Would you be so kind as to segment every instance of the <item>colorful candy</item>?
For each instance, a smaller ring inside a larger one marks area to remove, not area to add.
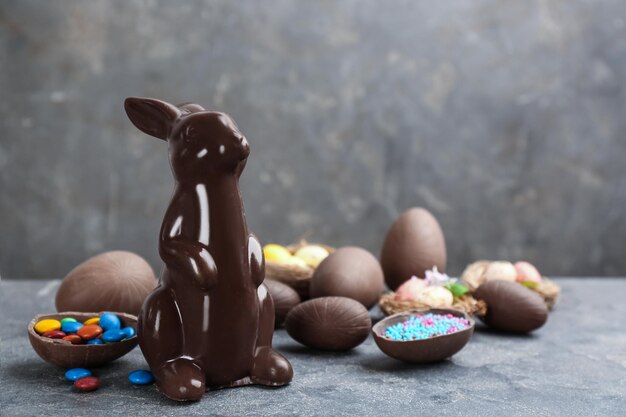
[[[128,376],[128,378],[131,383],[135,385],[148,385],[153,383],[155,379],[153,375],[150,371],[142,370],[137,370],[132,372]]]
[[[42,334],[49,331],[60,330],[61,328],[61,322],[57,320],[53,319],[45,319],[40,321],[35,324],[34,329],[38,334]]]
[[[75,321],[67,321],[63,323],[62,322],[61,330],[67,334],[71,334],[76,333],[82,326],[83,328],[83,324]]]
[[[64,340],[68,341],[72,344],[82,344],[83,342],[82,338],[76,334],[71,334],[61,338]]]
[[[121,322],[118,316],[112,313],[106,312],[108,313],[104,313],[100,316],[99,325],[105,331],[113,329],[121,329]]]
[[[78,390],[82,392],[88,392],[93,391],[99,388],[100,384],[99,378],[92,376],[86,376],[75,381],[73,385]]]
[[[79,379],[85,377],[93,375],[91,374],[93,373],[89,370],[84,368],[74,368],[67,371],[66,371],[65,375],[66,379],[70,380],[71,381],[75,381]]]
[[[106,331],[102,334],[101,338],[105,343],[109,343],[118,342],[124,339],[125,335],[123,331],[119,329],[111,329]]]
[[[86,341],[99,337],[103,333],[103,329],[100,326],[93,324],[89,325],[85,325],[78,329],[77,333],[82,339]]]
[[[66,333],[63,332],[59,330],[51,330],[42,334],[43,337],[54,339],[60,339],[66,336]]]
[[[470,326],[470,322],[464,318],[455,316],[451,314],[439,314],[427,313],[427,314],[411,316],[408,320],[388,327],[385,332],[385,337],[395,341],[405,341],[425,339],[453,333],[466,329]]]
[[[84,322],[84,325],[99,324],[100,317],[92,317]]]
[[[73,344],[81,344],[85,343],[89,345],[119,342],[136,336],[136,331],[133,327],[127,326],[122,328],[122,323],[119,317],[113,313],[107,312],[98,317],[94,317],[90,318],[83,323],[78,322],[75,318],[67,317],[60,320],[50,319],[45,319],[36,323],[34,327],[36,332],[43,337],[54,339],[62,339],[68,341]]]
[[[133,337],[136,333],[135,329],[131,327],[124,327],[124,328],[120,330],[122,331],[126,339]]]

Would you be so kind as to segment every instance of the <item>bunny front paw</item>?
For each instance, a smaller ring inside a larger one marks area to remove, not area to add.
[[[184,358],[177,358],[166,363],[155,372],[158,387],[160,391],[170,399],[178,401],[199,401],[205,392],[205,375],[201,368],[192,360]]]

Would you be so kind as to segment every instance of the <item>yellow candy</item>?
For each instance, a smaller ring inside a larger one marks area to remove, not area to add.
[[[305,268],[309,268],[305,261],[297,257],[293,256],[290,257],[282,262],[283,264],[297,266]]]
[[[297,250],[294,256],[303,260],[309,267],[316,268],[330,253],[324,248],[317,245],[308,245],[304,246]]]
[[[99,323],[100,319],[99,317],[94,317],[87,320],[83,323],[84,325],[97,324]]]
[[[265,259],[270,261],[282,263],[288,261],[292,256],[288,249],[280,245],[276,244],[268,244],[263,247]]]
[[[48,331],[58,330],[62,327],[60,321],[53,319],[45,319],[40,321],[35,324],[34,328],[37,333],[42,334]]]

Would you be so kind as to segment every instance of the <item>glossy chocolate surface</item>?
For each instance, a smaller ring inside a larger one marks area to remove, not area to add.
[[[495,329],[507,332],[518,333],[528,333],[544,325],[548,318],[549,310],[543,298],[535,292],[518,283],[498,280],[484,282],[473,294],[476,299],[484,301],[487,305],[487,311],[485,316],[480,318],[484,323]]]
[[[367,310],[361,303],[350,298],[342,297],[322,297],[303,302],[292,309],[287,316],[285,326],[288,334],[297,341],[309,347],[320,350],[339,351],[349,350],[359,345],[367,338],[371,325],[371,319]]]
[[[265,267],[261,243],[248,231],[239,186],[239,178],[245,166],[250,150],[249,144],[231,118],[223,113],[208,111],[195,104],[175,106],[160,100],[144,98],[126,98],[125,109],[132,123],[143,132],[168,142],[171,167],[176,181],[176,187],[162,224],[159,245],[160,255],[165,264],[159,286],[145,301],[139,316],[138,329],[140,347],[155,377],[158,389],[173,400],[199,400],[206,389],[258,384],[274,386],[285,385],[291,381],[294,372],[288,360],[272,349],[274,322],[274,306],[263,281]]]
[[[429,310],[412,311],[399,313],[388,317],[378,322],[372,329],[372,334],[377,345],[384,353],[393,358],[407,362],[416,363],[429,363],[441,361],[455,354],[463,348],[471,338],[475,325],[474,320],[465,313],[454,309],[427,309]],[[426,313],[441,314],[451,314],[455,316],[464,318],[470,322],[470,327],[454,333],[434,337],[426,339],[407,341],[395,341],[388,338],[384,337],[387,328],[394,325],[405,321],[417,314],[428,314]]]

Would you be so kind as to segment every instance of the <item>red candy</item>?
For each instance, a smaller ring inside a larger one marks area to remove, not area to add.
[[[88,376],[79,379],[74,382],[74,387],[78,390],[82,392],[88,392],[93,391],[99,388],[100,382],[99,378],[92,376]]]
[[[103,330],[99,325],[93,324],[85,325],[79,329],[78,328],[77,334],[84,340],[90,340],[98,337],[102,334]]]
[[[62,332],[64,331],[57,330],[50,330],[52,331],[47,331],[42,334],[43,337],[45,337],[53,339],[60,339],[66,336],[66,333]]]
[[[68,341],[72,344],[82,344],[83,342],[82,338],[79,335],[75,334],[71,334],[61,338],[64,340]]]

